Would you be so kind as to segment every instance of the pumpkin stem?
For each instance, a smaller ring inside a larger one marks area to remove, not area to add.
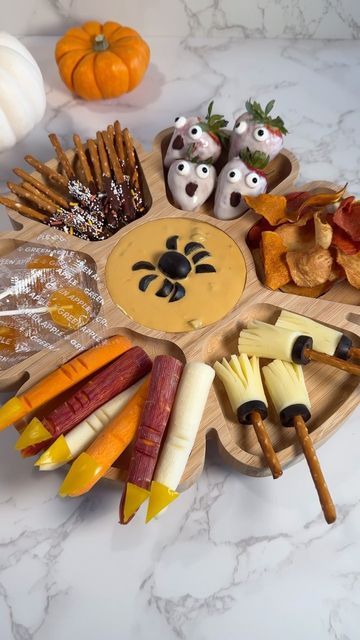
[[[97,34],[94,39],[94,43],[93,47],[94,51],[98,52],[107,50],[109,46],[109,44],[106,38],[103,34]]]

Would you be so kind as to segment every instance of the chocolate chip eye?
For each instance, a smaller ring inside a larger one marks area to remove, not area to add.
[[[177,128],[178,129],[183,127],[186,123],[186,118],[183,116],[177,116],[175,119],[175,128]]]
[[[181,161],[177,163],[176,168],[176,172],[178,175],[185,176],[189,174],[190,170],[190,166],[188,162],[186,161]]]
[[[231,183],[233,183],[238,182],[241,178],[241,173],[239,169],[235,168],[230,170],[229,170],[227,174],[227,181]]]
[[[255,140],[262,141],[268,140],[270,135],[268,130],[264,127],[259,127],[257,128],[256,128],[253,134]]]
[[[204,164],[201,164],[196,167],[196,173],[198,177],[204,179],[208,178],[210,171],[208,166]]]
[[[245,182],[249,188],[254,188],[259,184],[260,180],[259,175],[254,172],[250,172],[245,178]]]
[[[189,135],[193,140],[197,140],[201,137],[202,133],[202,129],[201,126],[197,125],[192,127],[191,128],[189,131]]]

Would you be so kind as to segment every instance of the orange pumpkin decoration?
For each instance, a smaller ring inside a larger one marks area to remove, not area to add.
[[[58,65],[61,78],[70,90],[86,100],[93,100],[113,98],[130,91],[140,83],[148,66],[150,57],[150,50],[148,45],[135,30],[121,25],[115,22],[107,22],[103,25],[98,22],[92,21],[79,26],[69,29],[56,45],[55,56]]]

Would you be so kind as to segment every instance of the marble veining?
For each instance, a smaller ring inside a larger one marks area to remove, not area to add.
[[[246,0],[174,0],[170,3],[166,0],[154,0],[150,3],[142,1],[123,3],[117,3],[113,0],[103,0],[100,4],[94,0],[26,0],[16,0],[4,7],[2,15],[2,28],[14,33],[23,35],[56,34],[62,33],[70,24],[81,22],[87,19],[114,20],[137,28],[146,36],[191,36],[195,37],[214,36],[244,38],[339,38],[358,39],[360,35],[360,6],[357,0],[317,0],[313,2],[306,0],[255,0],[250,2]]]
[[[116,524],[120,489],[112,483],[100,483],[87,497],[65,500],[56,497],[63,471],[46,474],[33,470],[31,460],[21,460],[13,449],[16,437],[12,429],[0,434],[0,640],[63,640],[67,638],[120,640],[219,640],[290,638],[294,640],[357,640],[360,615],[360,485],[358,409],[319,451],[319,456],[338,510],[338,520],[332,528],[325,525],[304,460],[286,471],[280,480],[248,478],[220,463],[214,443],[209,446],[205,471],[197,484],[179,498],[162,517],[143,527],[143,510],[127,528]],[[24,41],[39,62],[45,78],[48,106],[43,122],[13,149],[0,155],[0,187],[5,192],[11,166],[24,166],[23,155],[29,151],[46,161],[52,153],[46,135],[53,130],[69,145],[73,130],[87,137],[117,117],[130,128],[147,149],[157,131],[171,123],[175,115],[202,112],[214,96],[217,110],[232,120],[241,112],[247,96],[257,97],[262,103],[274,97],[290,131],[286,144],[301,160],[301,181],[323,178],[349,184],[349,191],[360,195],[360,95],[359,82],[360,50],[357,41],[297,40],[273,40],[239,38],[238,32],[213,38],[195,37],[198,17],[227,4],[198,2],[185,5],[193,36],[150,38],[153,60],[142,85],[128,96],[109,102],[87,104],[72,97],[61,83],[53,59],[54,37],[28,37]],[[50,4],[65,15],[80,3],[61,0]],[[323,6],[344,7],[346,3],[328,2]]]

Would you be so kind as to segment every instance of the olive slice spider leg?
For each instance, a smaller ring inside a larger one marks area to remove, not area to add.
[[[158,277],[158,275],[155,275],[151,274],[153,275],[148,275],[144,276],[140,279],[139,284],[138,286],[141,291],[145,292],[152,281]]]
[[[178,235],[174,235],[167,238],[166,243],[166,248],[169,250],[177,250],[177,242],[179,237]]]
[[[166,278],[165,278],[162,285],[161,286],[155,294],[156,296],[161,297],[168,297],[171,293],[174,287],[173,283],[172,283]]]
[[[211,255],[208,251],[204,250],[206,251],[201,251],[192,256],[191,259],[194,265],[195,264],[196,264],[201,260],[206,257],[211,257]]]
[[[216,272],[216,270],[214,266],[209,264],[199,264],[201,265],[197,265],[195,269],[195,272],[200,274],[203,273],[207,273]]]
[[[181,299],[185,296],[185,289],[180,283],[176,282],[175,281],[174,290],[169,300],[170,303],[173,302],[177,301]]]
[[[132,270],[135,271],[143,269],[151,270],[155,270],[156,268],[153,264],[147,261],[139,261],[135,263],[134,263],[132,267]]]
[[[190,242],[188,243],[187,243],[184,249],[184,252],[186,256],[190,253],[198,249],[203,249],[205,248],[204,245],[198,242]]]

